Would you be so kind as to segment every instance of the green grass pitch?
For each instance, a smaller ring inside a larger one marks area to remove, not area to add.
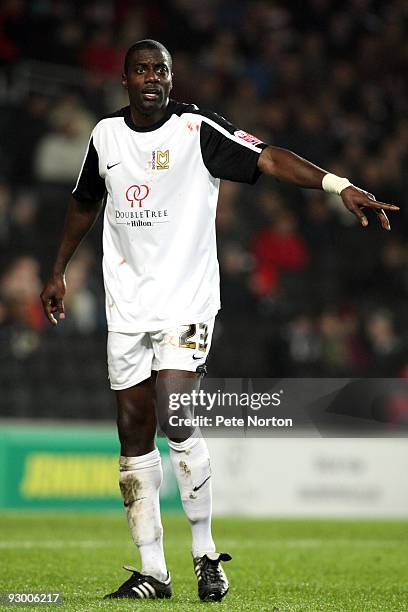
[[[184,612],[215,606],[217,610],[281,612],[286,611],[353,612],[408,611],[408,521],[288,520],[233,518],[219,518],[214,521],[214,533],[220,549],[230,553],[234,559],[225,565],[230,581],[230,592],[221,603],[202,603],[198,600],[190,553],[190,530],[183,516],[166,514],[163,518],[167,560],[173,579],[174,597],[169,601],[102,601],[103,595],[116,588],[130,575],[121,569],[122,564],[138,565],[137,555],[131,542],[124,515],[111,513],[4,512],[0,514],[0,591],[63,591],[64,597],[63,606],[20,606],[6,609],[29,609],[75,612],[101,610],[163,609]]]

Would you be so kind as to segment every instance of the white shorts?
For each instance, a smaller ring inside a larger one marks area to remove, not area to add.
[[[205,322],[196,324],[182,325],[172,328],[153,332],[125,333],[109,331],[107,345],[108,367],[110,385],[113,390],[122,390],[135,385],[150,377],[152,371],[167,369],[190,371],[196,371],[199,366],[204,364],[209,353],[213,331],[215,317]]]

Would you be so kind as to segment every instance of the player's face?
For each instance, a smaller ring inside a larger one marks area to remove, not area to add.
[[[149,116],[165,109],[168,103],[169,96],[172,86],[172,75],[167,56],[158,50],[151,50],[147,49],[134,52],[130,59],[128,70],[127,74],[123,75],[122,85],[127,89],[131,106],[141,114]]]

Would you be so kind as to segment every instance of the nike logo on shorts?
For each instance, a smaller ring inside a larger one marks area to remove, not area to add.
[[[202,359],[204,357],[204,353],[203,355],[193,355],[193,359],[196,360]]]
[[[120,164],[122,162],[116,162],[118,163],[110,164],[112,165],[107,164],[107,170],[109,170],[115,166]]]

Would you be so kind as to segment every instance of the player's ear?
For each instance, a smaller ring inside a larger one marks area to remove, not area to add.
[[[125,89],[129,88],[128,87],[127,75],[124,71],[124,73],[122,73],[122,84]]]

